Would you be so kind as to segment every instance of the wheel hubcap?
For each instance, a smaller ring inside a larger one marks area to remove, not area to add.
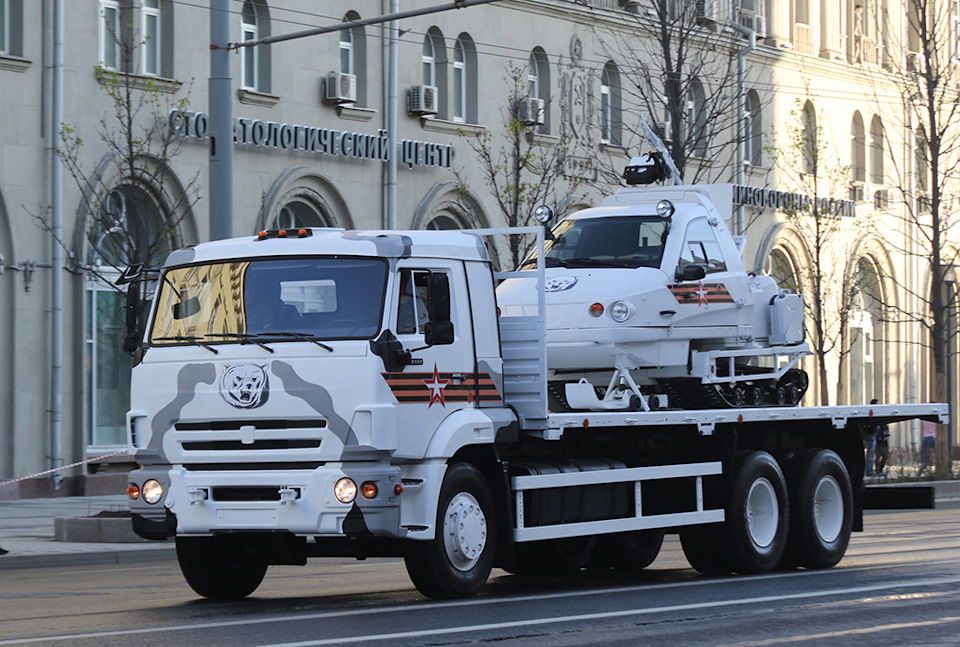
[[[767,548],[772,544],[775,538],[779,523],[779,512],[776,492],[771,482],[765,478],[759,478],[752,484],[748,493],[746,510],[748,530],[752,541],[760,548]]]
[[[829,544],[834,541],[840,536],[844,516],[843,501],[839,484],[832,476],[825,476],[818,483],[814,492],[813,511],[815,528],[822,541]]]
[[[444,516],[443,529],[444,544],[447,556],[453,566],[462,571],[470,570],[478,561],[486,544],[487,528],[485,516],[477,500],[470,493],[462,492],[455,495],[448,505]]]

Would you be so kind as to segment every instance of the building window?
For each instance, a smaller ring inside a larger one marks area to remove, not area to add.
[[[362,26],[356,26],[351,28],[341,30],[339,40],[339,71],[344,74],[354,75],[356,82],[356,98],[355,105],[365,106],[367,102],[366,83],[366,56],[365,33]],[[343,22],[353,22],[361,19],[358,13],[351,11],[344,16]]]
[[[851,168],[852,176],[851,178],[854,183],[862,183],[866,181],[866,148],[864,124],[861,116],[859,112],[855,112],[851,124]],[[858,196],[858,199],[863,199]]]
[[[705,92],[702,84],[698,79],[693,79],[689,87],[687,101],[687,149],[692,156],[701,158],[705,157],[707,150],[706,133]]]
[[[10,32],[9,25],[10,17],[9,0],[0,0],[0,54],[10,53]]]
[[[951,0],[950,5],[950,50],[954,60],[960,60],[960,0]]]
[[[257,47],[246,47],[241,50],[241,84],[246,89],[257,90],[258,69],[259,59],[258,55],[259,51]],[[242,18],[241,42],[259,39],[259,31],[257,15],[254,4],[248,0],[243,4]]]
[[[757,166],[762,165],[762,144],[763,128],[760,99],[757,91],[751,90],[746,94],[744,110],[744,151],[743,160],[745,164]]]
[[[354,74],[354,47],[352,30],[348,29],[344,29],[340,31],[339,53],[340,65],[340,72],[346,74]]]
[[[143,0],[141,19],[141,34],[143,41],[143,52],[141,57],[142,67],[141,72],[145,75],[156,76],[160,75],[161,57],[161,26],[159,0]]]
[[[462,41],[458,38],[454,47],[453,74],[453,121],[462,122],[466,121],[467,90],[466,67],[466,55]]]
[[[432,86],[436,86],[436,52],[432,36],[429,33],[424,39],[422,53],[422,80],[424,85]]]
[[[802,141],[803,170],[804,174],[815,176],[818,172],[819,155],[818,130],[816,111],[812,102],[808,100],[804,104],[802,110],[802,122],[803,126]]]
[[[100,7],[100,26],[99,31],[100,53],[100,63],[107,70],[122,71],[121,40],[121,12],[118,0],[101,0]]]
[[[303,200],[292,200],[283,206],[273,222],[273,229],[291,229],[305,227],[321,227],[330,226],[328,218],[315,206]]]
[[[849,382],[849,404],[865,404],[875,397],[883,402],[883,369],[882,364],[883,348],[880,340],[882,336],[877,329],[881,325],[878,310],[883,298],[880,290],[879,275],[876,267],[869,259],[860,259],[857,264],[851,310],[848,319],[848,338],[850,344],[848,358]]]
[[[604,66],[601,78],[600,95],[600,101],[601,105],[600,116],[601,143],[619,145],[621,141],[621,98],[619,72],[615,63],[611,61]]]
[[[550,130],[550,75],[548,61],[546,54],[542,48],[536,47],[531,54],[528,62],[527,83],[528,97],[542,99],[544,106],[544,124],[537,127],[537,131],[544,134],[549,134]]]
[[[885,153],[884,134],[883,124],[879,116],[875,115],[871,122],[870,137],[871,159],[871,183],[881,186],[885,184],[884,157]]]
[[[164,219],[154,198],[141,188],[131,185],[123,185],[109,192],[95,216],[88,240],[88,261],[95,269],[85,287],[85,332],[87,420],[87,437],[89,445],[97,447],[112,447],[125,445],[125,412],[129,405],[131,357],[122,351],[125,330],[124,297],[113,285],[121,268],[136,262],[154,263],[180,244],[163,225]]]
[[[454,121],[463,121],[469,123],[479,123],[478,111],[477,64],[477,54],[474,42],[470,35],[462,32],[458,37],[454,47],[454,102],[460,101],[461,105],[459,110],[455,104],[453,117]]]

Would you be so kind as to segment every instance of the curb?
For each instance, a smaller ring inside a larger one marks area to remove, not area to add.
[[[48,567],[63,567],[118,564],[172,560],[176,558],[175,546],[171,545],[162,547],[128,550],[85,551],[56,554],[28,555],[7,555],[0,557],[0,571],[18,569]]]

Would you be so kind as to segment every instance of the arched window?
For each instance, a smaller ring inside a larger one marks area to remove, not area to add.
[[[807,100],[804,104],[801,117],[803,125],[802,143],[803,169],[804,173],[810,175],[816,175],[819,170],[819,144],[818,139],[819,133],[815,108],[811,101]]]
[[[270,93],[270,45],[259,45],[255,47],[246,47],[241,49],[241,85],[243,89],[264,93]],[[241,41],[256,40],[270,35],[270,27],[269,14],[266,4],[259,0],[244,0],[241,16]]]
[[[323,211],[315,205],[305,200],[298,199],[287,202],[281,209],[274,220],[273,229],[288,229],[304,227],[325,227],[330,226],[330,220]]]
[[[854,183],[862,183],[866,181],[866,151],[865,132],[863,120],[859,112],[855,112],[851,124],[851,178]],[[858,196],[858,199],[862,200],[863,196]]]
[[[537,128],[538,132],[545,134],[550,133],[550,71],[547,56],[543,48],[537,47],[532,52],[529,59],[527,79],[528,83],[528,97],[542,100],[544,105],[543,119],[544,123]]]
[[[621,91],[619,71],[615,63],[609,60],[604,67],[601,78],[600,94],[601,106],[601,142],[606,144],[621,145]]]
[[[365,32],[362,26],[356,26],[349,29],[340,30],[339,52],[340,56],[340,73],[353,75],[356,79],[356,105],[365,106],[367,102],[366,65],[366,53]],[[352,11],[345,14],[344,22],[360,20],[360,15]]]
[[[687,149],[693,157],[704,157],[707,149],[706,134],[705,93],[702,83],[697,79],[693,79],[688,87],[687,108]]]
[[[746,96],[744,111],[744,154],[743,159],[746,164],[758,166],[762,165],[763,145],[762,147],[763,126],[760,99],[758,93],[754,90],[750,90]]]
[[[457,37],[457,41],[453,47],[453,96],[454,100],[453,121],[463,121],[473,124],[479,123],[480,119],[477,113],[477,48],[469,34],[463,33]]]
[[[122,351],[125,329],[125,297],[113,284],[121,269],[131,264],[141,262],[148,266],[159,265],[168,252],[182,244],[164,224],[165,218],[156,199],[143,188],[130,184],[123,184],[110,191],[92,218],[87,237],[87,261],[94,269],[86,281],[84,300],[85,317],[84,340],[86,375],[86,424],[88,445],[95,447],[111,448],[125,445],[125,411],[129,406],[131,357]]]
[[[769,276],[773,277],[776,281],[780,288],[790,290],[796,293],[801,293],[801,286],[800,275],[797,269],[797,265],[793,258],[787,251],[779,246],[771,251],[764,265],[764,273]]]
[[[885,185],[884,159],[885,151],[883,123],[879,117],[876,115],[872,118],[870,131],[871,167],[871,182],[876,185]]]
[[[425,229],[428,230],[458,230],[464,228],[457,218],[447,213],[439,213],[426,224]]]
[[[875,397],[883,402],[883,351],[880,332],[881,323],[880,310],[882,298],[878,269],[871,259],[862,258],[858,261],[854,279],[855,289],[851,291],[852,305],[848,320],[848,339],[849,347],[847,365],[849,376],[849,404],[865,404]]]
[[[430,27],[424,39],[422,51],[422,84],[437,87],[438,105],[438,117],[443,118],[448,118],[447,83],[447,62],[444,37],[441,31],[436,27]]]

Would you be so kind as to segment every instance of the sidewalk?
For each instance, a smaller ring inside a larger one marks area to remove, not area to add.
[[[103,511],[117,512],[127,510],[127,495],[116,495],[25,499],[0,501],[0,548],[9,552],[0,556],[0,569],[93,564],[103,564],[175,558],[173,541],[151,542],[144,540],[135,543],[77,542],[55,541],[55,519],[61,517],[91,517]]]

